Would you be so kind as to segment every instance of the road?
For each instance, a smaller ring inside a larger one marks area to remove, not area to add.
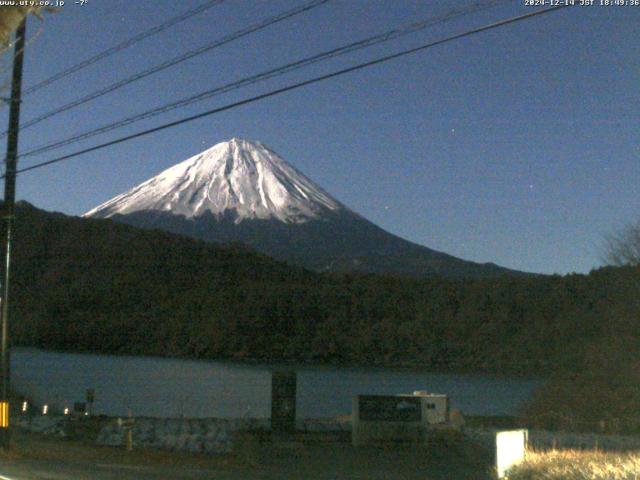
[[[38,460],[14,460],[0,462],[0,480],[162,480],[172,479],[183,480],[218,479],[223,480],[239,478],[234,472],[184,467],[150,466],[140,466],[121,464],[107,464],[83,462],[58,462]]]
[[[0,456],[0,480],[200,480],[204,479],[227,480],[334,480],[338,479],[361,480],[449,480],[464,479],[483,480],[491,478],[489,474],[492,460],[474,448],[456,441],[420,446],[404,445],[356,448],[343,441],[299,441],[267,442],[248,436],[238,439],[234,452],[226,455],[212,456],[154,450],[135,450],[129,453],[121,449],[93,446],[61,440],[38,437],[24,436],[16,442],[15,451]]]

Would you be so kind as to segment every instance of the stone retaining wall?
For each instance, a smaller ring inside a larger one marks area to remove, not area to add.
[[[10,417],[11,425],[16,426],[23,430],[31,432],[39,433],[64,437],[66,436],[66,425],[67,417],[51,415],[39,416],[32,416],[34,417],[22,416]]]
[[[152,418],[140,417],[133,420],[132,433],[134,447],[147,447],[165,449],[175,451],[184,451],[206,453],[223,453],[231,450],[234,432],[252,430],[268,430],[270,426],[270,419],[192,419]],[[49,415],[45,416],[18,416],[12,419],[13,424],[25,430],[45,434],[65,437],[73,422],[83,422],[84,419],[73,419],[68,416]],[[125,443],[125,427],[122,422],[112,418],[90,419],[103,424],[95,440],[98,445],[121,446]],[[350,430],[350,424],[328,419],[298,420],[297,430],[304,432],[329,432]]]
[[[179,419],[157,418],[137,418],[132,422],[133,446],[160,448],[175,451],[185,451],[207,453],[223,453],[231,450],[233,432],[245,430],[268,429],[269,420],[245,419]],[[84,419],[73,419],[69,416],[48,415],[28,417],[20,416],[12,419],[12,424],[26,431],[62,437],[66,437],[74,422],[82,423]],[[96,444],[114,446],[124,445],[126,428],[119,419],[90,419],[99,422],[102,426],[96,438]]]
[[[268,421],[252,419],[186,419],[136,418],[132,427],[133,441],[134,446],[139,446],[166,449],[174,451],[185,451],[207,453],[221,453],[231,451],[233,432],[246,430],[265,429],[269,427]],[[112,421],[101,429],[96,440],[96,444],[115,446],[123,445],[125,428],[116,421]]]
[[[184,451],[208,453],[222,453],[230,451],[234,432],[250,430],[267,430],[271,427],[269,419],[188,419],[148,418],[143,417],[134,419],[132,430],[134,446],[166,449],[174,451]],[[558,432],[529,430],[529,444],[536,449],[598,449],[608,451],[640,450],[640,436],[632,436]],[[12,417],[12,424],[28,431],[63,437],[67,436],[69,423],[74,421],[67,416],[48,415],[31,417],[21,416]],[[125,429],[116,419],[108,418],[101,420],[102,425],[95,442],[100,445],[120,446],[124,445]],[[297,430],[304,432],[331,432],[351,430],[350,422],[331,419],[297,420]],[[463,431],[467,438],[490,449],[495,448],[495,435],[498,429],[476,429],[465,427]]]

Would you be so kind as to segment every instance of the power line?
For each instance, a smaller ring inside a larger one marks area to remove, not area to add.
[[[454,9],[444,14],[413,23],[337,48],[327,51],[250,76],[240,80],[202,92],[120,120],[91,130],[80,133],[62,140],[35,148],[22,154],[21,158],[32,156],[70,145],[97,135],[111,131],[180,108],[262,81],[276,77],[311,65],[320,62],[395,39],[453,19],[513,1],[514,0],[493,0],[488,2],[477,2],[465,8]]]
[[[207,10],[224,2],[226,0],[210,0],[205,3],[180,15],[172,18],[163,23],[130,38],[124,41],[66,69],[26,89],[23,95],[28,95],[37,91],[51,84],[119,52],[126,49],[143,40],[159,33],[181,22],[189,19]]]
[[[89,102],[121,88],[134,82],[161,71],[231,42],[235,40],[315,8],[326,3],[331,0],[313,0],[302,5],[269,18],[221,38],[211,43],[207,44],[166,61],[160,64],[133,75],[83,97],[44,114],[21,125],[20,129],[26,129],[54,116]],[[5,136],[8,132],[4,132],[1,136]]]
[[[207,111],[126,136],[46,161],[18,170],[17,173],[23,173],[67,160],[85,154],[141,137],[163,130],[252,103],[290,91],[376,65],[398,58],[422,51],[446,43],[486,31],[565,8],[570,5],[561,5],[514,17],[470,30],[426,44],[373,60],[304,81]]]

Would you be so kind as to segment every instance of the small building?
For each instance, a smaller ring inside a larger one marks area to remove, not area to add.
[[[439,394],[429,393],[425,391],[414,391],[413,396],[419,397],[421,400],[423,418],[425,423],[429,425],[447,423],[449,419],[449,405],[448,396],[444,394]]]
[[[428,430],[433,426],[439,424],[447,424],[449,411],[448,396],[439,394],[432,394],[422,391],[417,391],[412,394],[396,395],[356,395],[353,400],[352,423],[352,443],[357,446],[373,443],[390,442],[402,442],[421,443],[426,440]]]

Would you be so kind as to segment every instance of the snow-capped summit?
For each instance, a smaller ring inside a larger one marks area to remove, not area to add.
[[[232,215],[236,224],[245,219],[273,219],[288,223],[303,223],[321,216],[323,212],[347,209],[262,143],[236,138],[225,142],[219,143],[209,149],[174,166],[126,192],[121,194],[84,214],[84,216],[102,218],[141,212],[164,212],[191,218],[199,217],[208,211],[217,217]]]

